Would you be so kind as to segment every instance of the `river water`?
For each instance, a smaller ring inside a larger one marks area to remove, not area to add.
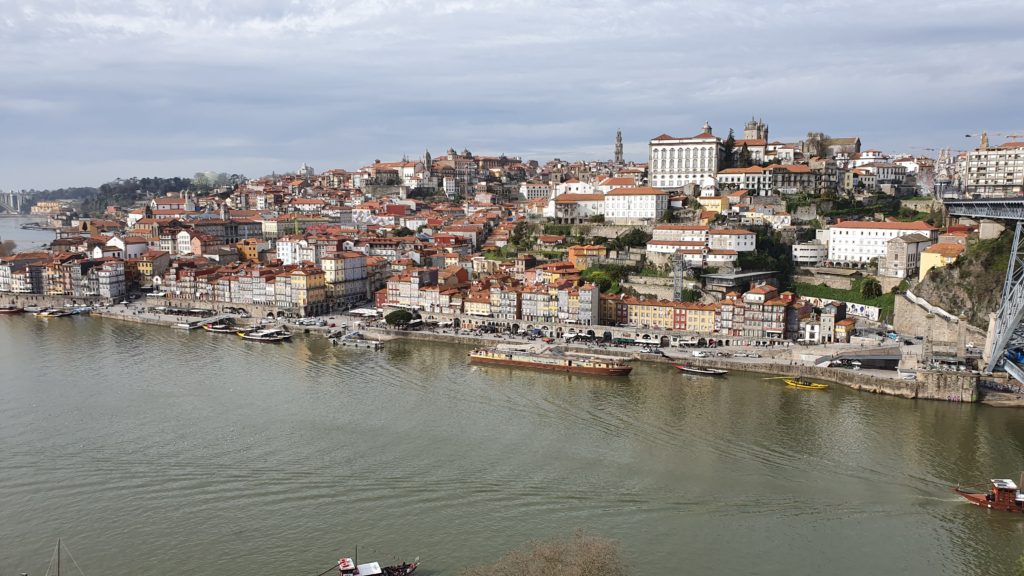
[[[230,337],[84,317],[45,320],[28,316],[0,318],[0,574],[43,574],[57,536],[61,536],[86,574],[184,574],[313,576],[359,544],[360,560],[423,557],[425,574],[451,574],[534,538],[569,534],[575,527],[620,540],[634,574],[1005,574],[1024,550],[1024,519],[963,504],[948,490],[951,483],[1015,475],[1022,467],[1024,421],[1018,411],[877,396],[836,387],[824,393],[791,390],[749,374],[719,380],[682,376],[666,366],[640,363],[626,380],[467,366],[464,346],[392,341],[383,353],[333,348],[319,336],[273,346]]]
[[[40,248],[54,240],[56,234],[51,230],[26,230],[19,228],[24,224],[33,223],[46,224],[46,218],[2,215],[0,219],[0,240],[14,240],[17,245],[17,251],[28,251]]]

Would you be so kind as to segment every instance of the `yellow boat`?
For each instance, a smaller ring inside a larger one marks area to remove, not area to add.
[[[823,390],[828,388],[828,384],[818,383],[806,382],[801,379],[795,379],[787,378],[783,380],[787,386],[799,389],[812,390]]]

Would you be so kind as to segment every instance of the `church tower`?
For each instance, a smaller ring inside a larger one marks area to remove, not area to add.
[[[763,140],[767,141],[768,137],[768,129],[766,124],[760,119],[756,120],[752,117],[745,125],[743,138],[746,140]]]
[[[617,165],[624,165],[623,151],[623,147],[621,129],[617,130],[614,153],[614,163]]]

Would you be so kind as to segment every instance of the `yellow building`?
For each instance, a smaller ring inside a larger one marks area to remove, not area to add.
[[[923,251],[920,256],[919,281],[923,281],[930,269],[944,267],[956,261],[966,248],[962,244],[951,242],[941,242],[932,245]]]
[[[491,316],[491,307],[489,291],[478,291],[469,293],[464,301],[464,310],[465,314],[476,316],[487,317]]]
[[[687,303],[681,305],[685,310],[685,330],[689,332],[694,332],[704,334],[710,334],[716,331],[716,323],[718,311],[718,307],[713,304]]]
[[[589,267],[590,263],[596,259],[604,257],[606,252],[605,246],[600,245],[575,245],[568,248],[568,261],[573,265],[576,270],[583,270]]]
[[[726,212],[729,208],[729,204],[728,197],[724,196],[715,196],[711,197],[698,197],[697,200],[700,204],[703,210],[713,212],[717,214]]]
[[[671,301],[663,300],[630,300],[628,302],[628,323],[633,326],[645,328],[653,328],[667,330],[672,330],[674,321],[674,306]]]

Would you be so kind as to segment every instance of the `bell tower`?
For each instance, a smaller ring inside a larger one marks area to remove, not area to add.
[[[614,162],[616,165],[620,165],[624,164],[623,151],[623,147],[621,129],[619,129],[616,134],[616,138],[614,152]]]

